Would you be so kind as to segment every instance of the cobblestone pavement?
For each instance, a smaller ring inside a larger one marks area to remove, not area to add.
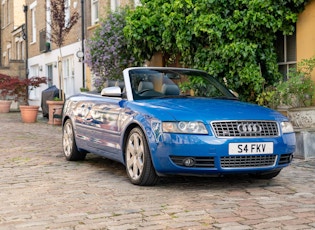
[[[38,122],[34,124],[25,124],[21,122],[19,113],[12,113],[6,114],[0,114],[0,145],[1,149],[0,162],[0,229],[76,229],[109,229],[113,230],[136,229],[230,229],[234,230],[255,229],[315,229],[315,159],[306,161],[295,159],[292,165],[284,169],[279,176],[271,180],[255,180],[245,176],[240,177],[232,176],[221,178],[174,177],[162,179],[155,187],[141,187],[130,184],[128,180],[123,165],[89,154],[85,162],[67,162],[62,155],[61,142],[61,127],[48,125],[46,120],[40,117]]]

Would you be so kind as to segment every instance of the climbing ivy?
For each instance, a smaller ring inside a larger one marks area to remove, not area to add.
[[[129,12],[126,18],[125,35],[128,40],[128,46],[136,57],[142,60],[148,60],[157,52],[162,52],[166,57],[179,56],[182,65],[205,70],[223,82],[227,84],[229,88],[239,93],[242,100],[255,101],[256,96],[262,91],[263,85],[270,85],[279,80],[281,76],[278,70],[275,43],[277,33],[287,35],[292,34],[299,14],[304,8],[308,1],[304,0],[184,0],[141,0],[142,6],[138,6],[135,10]]]

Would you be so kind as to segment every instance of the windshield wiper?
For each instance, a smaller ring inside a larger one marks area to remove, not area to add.
[[[184,95],[166,95],[162,96],[152,97],[153,98],[159,99],[168,98],[188,98],[188,96]]]
[[[240,100],[236,97],[232,97],[224,96],[219,96],[217,97],[212,97],[212,99],[219,99],[232,100]]]

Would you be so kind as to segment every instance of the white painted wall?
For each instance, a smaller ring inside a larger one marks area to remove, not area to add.
[[[36,76],[37,74],[42,77],[45,76],[47,77],[47,65],[53,65],[53,80],[52,84],[59,88],[60,88],[58,74],[58,58],[60,54],[59,48],[46,53],[43,53],[37,56],[33,57],[28,60],[28,67],[30,71],[29,77]],[[74,75],[73,81],[67,81],[74,85],[65,87],[65,89],[73,88],[72,92],[68,92],[65,90],[66,97],[76,94],[80,92],[80,88],[83,86],[83,82],[82,77],[83,76],[82,69],[82,62],[80,62],[76,55],[77,51],[81,50],[81,42],[78,42],[61,48],[62,57],[64,58],[73,59],[70,72]],[[43,85],[34,90],[30,91],[29,100],[29,105],[41,105],[41,99],[42,91],[48,88],[48,85]]]

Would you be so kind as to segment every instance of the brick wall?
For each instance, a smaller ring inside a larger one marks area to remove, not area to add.
[[[29,6],[27,15],[28,17],[28,25],[29,54],[29,58],[36,56],[40,54],[40,38],[39,34],[41,30],[45,30],[47,25],[46,24],[46,1],[43,0],[37,1],[37,5],[32,9],[31,7],[34,0],[26,0],[26,4]],[[67,36],[65,40],[64,46],[74,43],[80,40],[81,38],[81,20],[79,19],[77,23],[74,26],[71,31]],[[32,42],[32,34],[33,30],[32,25],[32,11],[35,7],[36,9],[36,15],[35,13],[36,21],[36,42]],[[70,12],[77,11],[81,14],[81,5],[79,1],[77,1],[78,3],[76,8],[74,8],[73,0],[72,2],[71,0]],[[55,44],[51,44],[51,49],[57,49],[56,45]]]

